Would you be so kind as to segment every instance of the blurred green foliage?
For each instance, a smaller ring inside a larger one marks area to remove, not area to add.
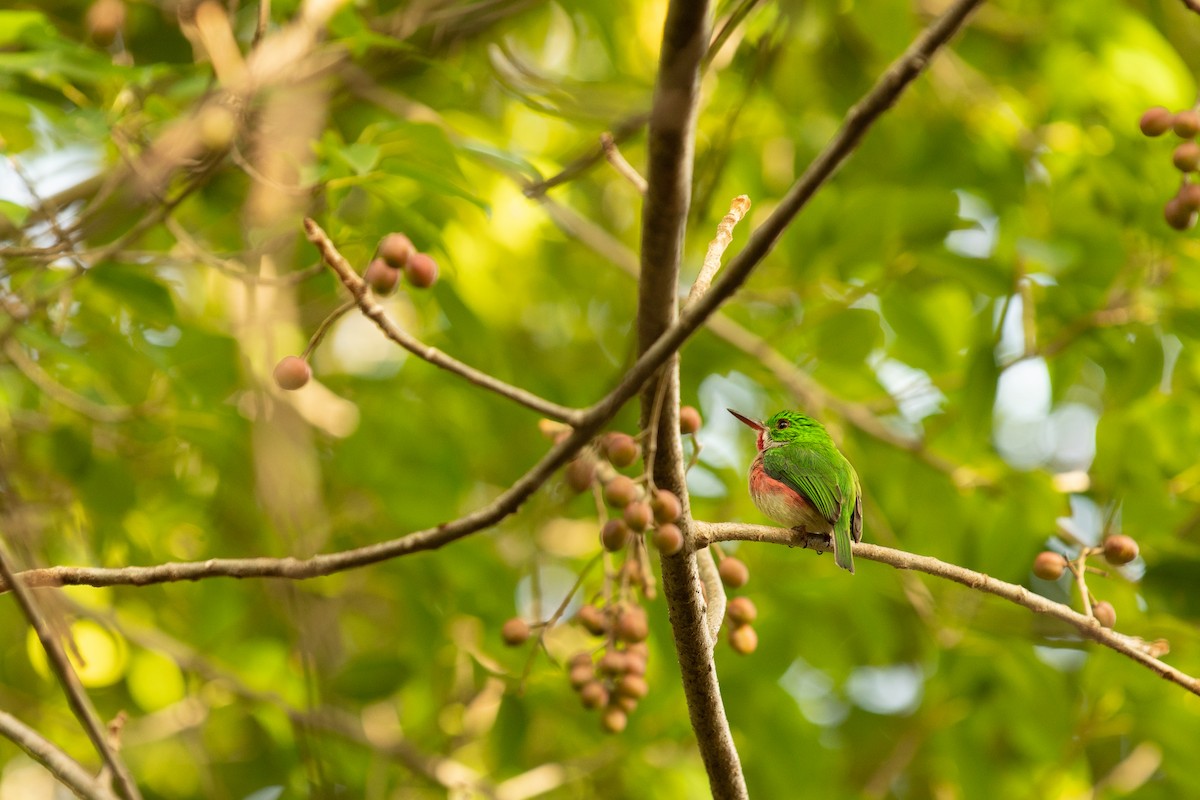
[[[198,110],[218,89],[182,3],[129,3],[113,44],[98,44],[95,3],[17,0],[0,13],[0,135],[15,165],[0,176],[3,229],[0,401],[5,537],[24,565],[143,565],[218,557],[306,555],[394,538],[477,509],[523,473],[548,447],[531,413],[397,350],[357,316],[342,320],[313,356],[319,386],[284,398],[268,384],[275,359],[297,351],[343,296],[304,240],[299,220],[313,214],[354,264],[364,265],[381,235],[399,229],[442,264],[440,284],[386,301],[391,315],[425,342],[554,401],[581,407],[603,395],[632,360],[636,285],[607,258],[562,231],[523,188],[550,176],[649,107],[664,2],[369,2],[341,5],[316,48],[313,80],[268,90],[245,110],[230,152],[139,194],[126,167],[175,131],[203,129]],[[1062,524],[1087,542],[1114,528],[1137,538],[1144,558],[1090,585],[1116,606],[1120,631],[1170,641],[1172,665],[1199,674],[1200,448],[1200,241],[1166,228],[1160,210],[1178,182],[1166,141],[1141,138],[1136,120],[1146,106],[1192,104],[1200,62],[1200,19],[1176,2],[1031,3],[988,3],[806,209],[726,312],[821,388],[807,396],[863,476],[867,540],[937,557],[1069,601],[1068,586],[1034,580],[1028,566]],[[310,582],[213,580],[146,587],[63,591],[81,650],[92,696],[105,717],[128,711],[122,749],[148,798],[357,797],[444,797],[418,761],[446,755],[496,784],[547,763],[547,796],[678,798],[705,794],[662,599],[650,601],[650,691],[621,736],[604,735],[547,656],[500,646],[500,623],[530,609],[531,574],[539,574],[544,617],[597,549],[595,506],[554,481],[501,526],[440,550]],[[808,553],[743,544],[761,644],[751,657],[718,647],[717,669],[751,793],[760,797],[1189,797],[1200,706],[1180,688],[1019,608],[949,583],[862,563],[854,579]],[[684,279],[690,279],[733,195],[754,199],[731,253],[834,132],[842,116],[928,19],[894,0],[718,4],[718,21],[751,7],[705,71]],[[722,409],[761,414],[800,403],[778,369],[704,330],[683,348],[683,398],[705,414],[691,506],[698,519],[760,521],[742,485],[753,442]],[[0,704],[89,765],[97,763],[13,604],[1,602]],[[636,248],[640,216],[637,191],[602,160],[544,195]],[[39,769],[4,741],[0,797],[40,797]],[[233,31],[243,53],[254,40],[258,6],[234,3]],[[299,17],[299,2],[273,2],[266,41]],[[634,166],[645,164],[645,131],[635,125],[621,151]],[[586,640],[566,626],[548,639],[557,659]],[[349,736],[333,733],[303,709],[336,709]],[[29,215],[48,196],[63,206],[57,228]],[[41,251],[68,234],[77,256]],[[838,411],[850,408],[879,423],[869,430]],[[632,432],[637,410],[625,409],[615,425]]]

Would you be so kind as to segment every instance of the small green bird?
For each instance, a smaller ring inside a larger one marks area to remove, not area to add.
[[[835,563],[853,574],[852,540],[857,542],[862,540],[862,503],[859,479],[852,465],[838,449],[822,424],[805,414],[786,410],[776,413],[764,423],[753,420],[731,409],[727,409],[732,415],[757,432],[757,455],[749,470],[749,490],[756,507],[766,516],[779,523],[808,532],[832,534]]]

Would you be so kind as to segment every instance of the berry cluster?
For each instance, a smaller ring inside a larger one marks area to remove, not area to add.
[[[757,633],[752,624],[757,618],[757,608],[750,598],[743,596],[730,598],[727,604],[725,615],[730,647],[737,653],[745,655],[755,652],[758,642]],[[718,564],[718,574],[724,586],[728,589],[739,589],[745,586],[749,579],[749,571],[744,562],[734,556],[723,556]]]
[[[1178,230],[1187,230],[1195,225],[1200,211],[1200,185],[1195,174],[1200,170],[1200,144],[1195,140],[1200,131],[1200,109],[1185,109],[1173,113],[1164,107],[1156,105],[1143,113],[1139,125],[1142,133],[1150,137],[1157,137],[1171,131],[1184,141],[1175,148],[1172,158],[1173,164],[1183,175],[1179,190],[1164,206],[1164,218],[1170,226]]]
[[[1126,565],[1138,557],[1139,551],[1138,545],[1132,537],[1120,534],[1106,536],[1099,547],[1082,547],[1074,559],[1070,560],[1058,552],[1042,551],[1035,557],[1032,567],[1034,575],[1048,581],[1057,580],[1069,569],[1080,582],[1081,591],[1085,591],[1081,577],[1085,570],[1094,569],[1086,566],[1086,558],[1101,554],[1107,562],[1115,566]],[[1092,615],[1102,626],[1110,629],[1115,627],[1116,615],[1114,607],[1108,601],[1098,601],[1088,592],[1089,605]]]
[[[391,233],[383,238],[377,248],[376,255],[369,263],[362,276],[364,281],[374,293],[383,296],[392,293],[398,284],[401,274],[416,288],[429,288],[437,281],[438,268],[435,260],[427,254],[416,250],[409,238],[401,233]],[[277,385],[284,390],[299,390],[312,379],[312,370],[308,358],[328,329],[329,325],[341,312],[336,312],[322,324],[301,356],[289,355],[279,361],[273,371],[273,377]]]
[[[597,660],[589,650],[578,651],[569,660],[569,680],[585,709],[600,710],[602,727],[608,732],[619,733],[626,727],[629,716],[649,691],[645,676],[649,651],[645,641],[649,633],[647,616],[643,608],[632,603],[617,603],[601,608],[592,604],[583,605],[575,619],[592,635],[607,637],[606,645]]]

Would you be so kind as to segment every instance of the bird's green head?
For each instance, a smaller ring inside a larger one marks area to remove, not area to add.
[[[820,422],[800,412],[787,410],[777,412],[764,422],[753,420],[731,409],[726,409],[735,417],[758,433],[757,448],[761,451],[799,441],[804,442],[829,439],[828,433]]]

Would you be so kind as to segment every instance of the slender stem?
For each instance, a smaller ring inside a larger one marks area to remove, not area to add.
[[[54,775],[56,779],[79,797],[88,800],[117,800],[111,790],[104,786],[80,764],[36,731],[4,711],[0,711],[0,735],[14,743],[32,759],[38,762]]]
[[[605,131],[600,137],[601,144],[606,158],[618,173],[627,179],[638,191],[640,195],[645,195],[647,190],[647,182],[627,160],[622,155],[612,134]]]

